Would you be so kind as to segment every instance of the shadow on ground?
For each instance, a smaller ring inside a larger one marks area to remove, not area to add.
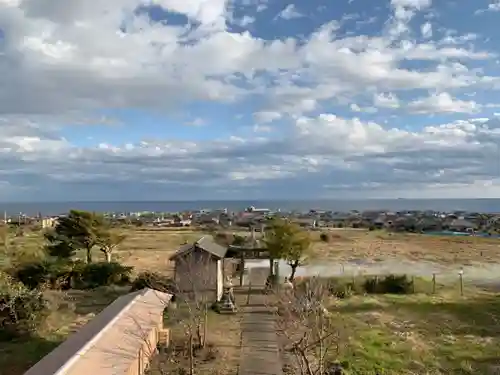
[[[119,297],[129,292],[130,287],[117,288],[115,287],[103,287],[90,290],[71,290],[66,293],[66,300],[74,304],[74,312],[79,315],[93,314],[97,314]]]
[[[58,346],[62,341],[56,339],[53,341],[37,336],[33,336],[26,339],[0,343],[0,373],[3,375],[21,375],[46,355]]]

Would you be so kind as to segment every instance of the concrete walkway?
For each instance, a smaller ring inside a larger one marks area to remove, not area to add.
[[[243,317],[241,325],[242,330],[240,363],[238,375],[282,375],[282,365],[280,356],[275,323],[275,315],[266,304],[267,296],[257,292],[263,290],[268,272],[268,268],[255,268],[250,270],[249,279],[252,293],[249,296],[248,305],[242,307]]]

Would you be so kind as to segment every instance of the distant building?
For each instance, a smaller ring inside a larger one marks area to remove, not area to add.
[[[471,232],[477,230],[477,226],[476,224],[464,219],[454,219],[449,225],[450,230],[462,232]]]
[[[270,209],[264,208],[256,208],[253,206],[251,206],[247,208],[246,211],[252,213],[262,213],[260,214],[266,213],[270,213]]]
[[[43,229],[56,227],[57,222],[57,218],[49,217],[47,218],[42,218],[41,220],[41,224]]]

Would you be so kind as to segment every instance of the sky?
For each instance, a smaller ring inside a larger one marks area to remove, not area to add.
[[[500,39],[496,33],[500,19],[500,0],[313,0],[292,2],[275,0],[0,0],[0,201],[161,200],[439,198],[500,197]]]

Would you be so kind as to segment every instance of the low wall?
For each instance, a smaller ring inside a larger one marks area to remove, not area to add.
[[[24,375],[142,375],[156,349],[159,338],[166,334],[163,328],[163,311],[170,300],[171,295],[150,289],[143,290],[128,294],[117,299],[77,332],[73,334],[63,343],[28,370]]]

